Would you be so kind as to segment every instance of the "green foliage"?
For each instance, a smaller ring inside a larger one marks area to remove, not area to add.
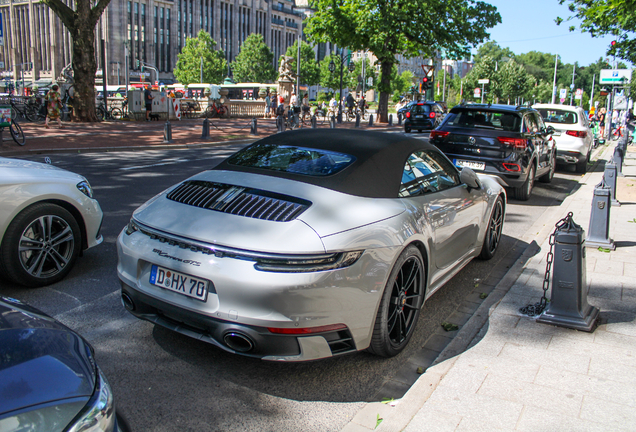
[[[276,78],[276,71],[273,65],[273,61],[274,55],[266,44],[262,35],[258,33],[252,33],[247,38],[242,45],[239,53],[231,65],[234,77],[237,82],[247,82],[264,83],[273,82]]]
[[[380,111],[386,116],[392,66],[397,62],[396,55],[402,55],[406,57],[431,56],[436,52],[443,51],[451,58],[465,57],[470,53],[469,45],[479,44],[488,37],[487,29],[502,21],[495,7],[484,2],[475,2],[471,0],[455,0],[451,2],[444,0],[417,0],[406,2],[388,2],[384,0],[314,0],[313,5],[315,12],[307,21],[305,32],[313,42],[330,42],[356,50],[367,49],[374,53],[379,62],[382,73],[379,84],[376,88],[380,91]]]
[[[484,56],[488,56],[496,61],[507,61],[515,57],[515,54],[508,48],[503,48],[498,45],[496,41],[488,41],[480,46],[477,52],[474,56],[473,61],[476,63],[481,61]]]
[[[332,54],[327,56],[321,61],[319,66],[320,70],[320,85],[323,87],[330,88],[336,91],[339,91],[340,85],[340,81],[341,59],[339,55]],[[343,90],[348,87],[348,83],[355,79],[355,75],[348,70],[346,61],[342,68],[343,74],[342,73],[343,79],[342,80]],[[332,60],[335,65],[335,69],[333,73],[329,71],[328,65]]]
[[[311,86],[318,84],[320,81],[320,68],[316,60],[316,56],[311,45],[303,41],[301,45],[301,68],[300,75],[301,83]],[[294,74],[297,70],[298,40],[296,40],[293,45],[287,48],[286,55],[294,58],[289,63]]]
[[[173,72],[176,79],[183,84],[197,83],[201,81],[200,72],[201,58],[203,58],[203,82],[210,83],[220,83],[227,72],[227,64],[223,52],[214,50],[216,43],[207,32],[201,30],[198,34],[196,38],[186,38],[186,44],[178,55],[178,59]]]
[[[369,59],[360,58],[362,59],[354,61],[355,68],[354,72],[348,74],[348,80],[346,84],[347,87],[352,90],[361,91],[362,85],[362,68],[363,60],[365,63],[365,77],[364,75],[365,87],[364,85],[365,91],[374,89],[377,81],[377,73],[375,69],[371,63]],[[369,78],[373,78],[373,85],[369,86],[368,81]]]
[[[395,77],[392,77],[392,91],[394,95],[400,96],[408,93],[411,87],[415,82],[414,74],[410,71],[403,71],[401,75],[397,75],[397,66],[395,69]]]
[[[607,53],[636,64],[636,39],[634,35],[636,31],[636,0],[559,0],[560,4],[567,3],[570,10],[574,15],[565,19],[566,22],[575,18],[581,21],[579,29],[583,32],[588,32],[594,37],[612,35],[616,37],[616,45],[608,47]],[[564,20],[557,16],[556,23],[561,24]],[[570,31],[574,31],[576,27],[570,25]]]

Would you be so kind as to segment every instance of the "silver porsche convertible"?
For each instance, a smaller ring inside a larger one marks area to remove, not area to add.
[[[238,354],[274,361],[303,361],[324,358],[365,349],[380,356],[394,356],[402,351],[412,336],[423,302],[475,257],[490,259],[496,252],[502,232],[506,202],[506,193],[494,177],[478,176],[466,167],[460,172],[437,148],[422,141],[395,134],[332,129],[295,131],[269,136],[235,153],[213,169],[194,176],[162,192],[137,209],[118,239],[118,275],[122,283],[122,303],[135,316]]]

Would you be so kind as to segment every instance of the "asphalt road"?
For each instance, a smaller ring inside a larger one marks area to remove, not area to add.
[[[136,207],[164,189],[195,173],[212,167],[239,147],[220,145],[204,149],[51,155],[54,165],[80,173],[89,179],[105,214],[102,230],[105,239],[102,245],[87,251],[64,282],[40,289],[27,289],[2,282],[1,294],[17,298],[43,310],[83,334],[95,346],[98,361],[114,389],[117,404],[136,431],[337,431],[346,425],[366,401],[377,400],[388,382],[411,357],[421,352],[421,348],[433,344],[440,331],[440,323],[457,313],[476,286],[493,287],[528,246],[519,240],[549,207],[559,205],[578,183],[579,175],[559,171],[550,185],[538,183],[528,203],[509,199],[502,242],[495,258],[488,262],[474,261],[425,303],[415,335],[406,350],[396,358],[382,359],[363,352],[326,360],[300,364],[270,363],[229,354],[209,345],[138,320],[125,311],[119,300],[120,285],[116,275],[116,238]],[[30,159],[42,161],[44,155]],[[557,221],[545,221],[552,226]]]

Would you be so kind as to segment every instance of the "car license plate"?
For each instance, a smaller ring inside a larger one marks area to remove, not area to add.
[[[415,118],[423,118],[423,115],[416,115]]]
[[[462,167],[466,167],[470,168],[474,170],[484,170],[485,168],[485,163],[483,162],[472,161],[464,160],[460,160],[454,159],[453,161],[456,166],[461,168]]]
[[[152,284],[201,301],[206,301],[208,292],[209,281],[161,267],[156,265],[152,265],[149,282]]]

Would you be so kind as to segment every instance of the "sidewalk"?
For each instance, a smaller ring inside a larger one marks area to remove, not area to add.
[[[120,121],[92,123],[78,123],[64,122],[64,129],[58,129],[56,122],[51,122],[51,129],[46,129],[43,123],[21,123],[27,140],[24,146],[17,145],[11,137],[8,128],[3,131],[0,143],[0,156],[20,156],[56,152],[113,151],[196,147],[222,144],[228,142],[249,142],[278,132],[274,119],[257,119],[257,136],[251,135],[251,119],[210,119],[210,139],[202,139],[203,125],[203,118],[171,121],[172,143],[164,143],[165,122],[157,121],[148,122]],[[361,129],[384,131],[390,130],[399,131],[404,127],[397,125],[397,120],[391,127],[386,123],[375,124],[370,128],[368,122],[361,122]],[[355,127],[355,122],[344,122],[335,127],[351,129]],[[326,122],[318,128],[328,128],[330,124]]]
[[[542,247],[531,244],[524,255],[511,270],[431,367],[427,369],[401,400],[391,404],[369,403],[342,431],[357,432],[374,430],[382,432],[461,431],[636,431],[636,148],[629,146],[623,169],[624,177],[618,177],[617,198],[623,205],[610,210],[610,236],[615,242],[617,250],[609,253],[586,247],[588,303],[600,309],[601,324],[592,334],[539,323],[519,313],[520,307],[535,303],[540,299],[549,243],[548,238],[556,222],[572,211],[575,222],[588,231],[594,186],[602,181],[604,161],[582,179],[579,188],[559,206],[549,211],[531,234]],[[599,159],[609,160],[615,147],[615,141],[600,153]]]

